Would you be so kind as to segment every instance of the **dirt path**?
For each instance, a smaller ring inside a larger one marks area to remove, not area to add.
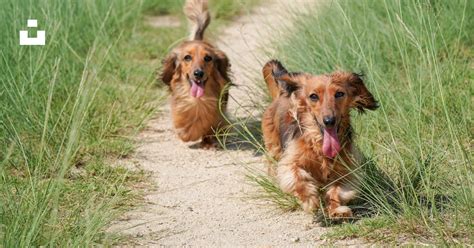
[[[309,246],[324,243],[319,238],[326,230],[314,224],[311,216],[302,212],[284,213],[270,203],[250,198],[259,189],[246,182],[244,164],[251,164],[259,168],[264,169],[264,158],[254,155],[252,150],[207,151],[194,148],[193,144],[186,144],[177,139],[174,133],[169,113],[169,105],[166,105],[158,118],[151,121],[146,129],[137,137],[139,145],[133,158],[120,162],[134,165],[151,172],[153,181],[158,189],[147,193],[145,205],[127,214],[113,224],[109,230],[129,235],[130,239],[126,244],[152,246],[259,246]],[[230,58],[235,82],[239,87],[231,90],[231,96],[240,102],[229,102],[229,115],[243,114],[240,104],[246,105],[249,101],[249,96],[255,96],[252,79],[260,76],[260,69],[267,58],[260,55],[259,48],[279,37],[273,36],[284,26],[292,23],[284,14],[287,8],[282,4],[283,0],[269,0],[246,15],[238,19],[231,25],[224,29],[217,46],[226,52]],[[290,2],[302,8],[296,11],[311,10],[310,6],[315,7],[314,0],[299,0]]]

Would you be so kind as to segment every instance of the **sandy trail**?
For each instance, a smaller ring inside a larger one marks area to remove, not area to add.
[[[246,181],[244,164],[250,164],[260,169],[264,168],[264,158],[257,156],[250,150],[209,151],[198,149],[192,144],[181,142],[174,133],[169,112],[169,105],[165,105],[159,117],[150,121],[146,129],[137,137],[138,145],[136,152],[132,157],[118,163],[133,165],[152,173],[152,179],[157,189],[147,193],[145,205],[128,213],[110,227],[110,231],[128,235],[131,239],[125,244],[130,245],[159,246],[209,246],[213,247],[234,246],[313,246],[325,242],[319,239],[325,229],[314,224],[311,216],[301,211],[285,213],[266,201],[251,198],[259,189]],[[260,70],[267,58],[261,54],[259,48],[278,38],[277,31],[291,24],[291,20],[284,16],[289,1],[277,0],[269,0],[237,20],[221,32],[217,46],[226,52],[231,61],[235,84],[240,85],[231,90],[230,95],[244,105],[249,102],[249,96],[255,96],[255,83],[251,78],[260,78]],[[299,5],[301,11],[313,11],[316,0],[291,0],[292,6]],[[242,115],[242,109],[237,103],[230,101],[229,108],[230,115]]]

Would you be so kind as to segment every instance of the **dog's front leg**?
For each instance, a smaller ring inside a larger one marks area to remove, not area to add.
[[[350,208],[346,205],[348,202],[356,197],[356,190],[347,183],[343,184],[336,183],[331,185],[326,193],[326,197],[325,198],[327,206],[327,212],[330,218],[339,219],[352,217],[352,212]]]
[[[277,175],[281,189],[285,192],[290,193],[294,195],[299,199],[304,210],[311,213],[319,209],[319,198],[318,187],[313,177],[305,170],[297,165],[293,163],[288,165],[278,165]]]

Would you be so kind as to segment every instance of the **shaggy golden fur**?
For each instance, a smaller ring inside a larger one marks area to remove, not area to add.
[[[360,163],[360,156],[352,141],[352,130],[350,120],[350,111],[353,107],[362,112],[366,109],[373,110],[378,107],[377,102],[365,86],[360,76],[354,73],[337,72],[327,75],[313,75],[305,73],[290,73],[276,60],[267,63],[263,69],[263,74],[273,101],[263,114],[262,127],[265,145],[270,154],[278,161],[277,170],[270,173],[275,174],[283,191],[294,194],[301,202],[303,207],[306,211],[312,211],[319,208],[319,197],[324,187],[325,210],[331,218],[342,218],[352,216],[352,210],[345,205],[356,196],[355,186],[357,182],[352,170]]]
[[[207,148],[214,146],[215,142],[214,131],[224,123],[223,117],[220,113],[225,110],[228,97],[227,92],[223,92],[230,81],[229,76],[230,65],[226,54],[209,43],[203,40],[204,32],[210,22],[207,0],[187,0],[184,7],[184,11],[191,25],[190,40],[184,42],[172,50],[168,56],[164,59],[161,80],[168,85],[171,92],[171,104],[174,127],[180,139],[186,142],[201,140],[202,147]]]

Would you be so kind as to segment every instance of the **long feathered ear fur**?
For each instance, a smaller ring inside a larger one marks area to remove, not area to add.
[[[176,54],[172,52],[163,60],[162,65],[162,70],[160,76],[161,81],[167,85],[170,86],[171,80],[172,82],[173,77],[177,70],[177,66],[176,59],[177,61],[177,56]]]
[[[353,105],[359,112],[364,113],[366,109],[370,110],[374,110],[379,107],[378,100],[377,102],[372,94],[367,88],[364,83],[361,75],[356,73],[340,72],[332,73],[333,81],[338,81],[348,83],[352,90],[352,94],[354,97]]]
[[[227,83],[231,81],[229,76],[230,66],[231,66],[228,58],[224,52],[216,49],[215,52],[216,57],[215,59],[215,63],[217,67],[217,69],[221,77],[227,82],[224,83]]]
[[[208,9],[208,0],[187,0],[183,8],[185,14],[189,21],[191,27],[191,31],[189,39],[192,40],[203,40],[204,33],[206,29],[210,22],[210,15]]]
[[[263,76],[273,100],[283,93],[286,93],[288,96],[299,88],[298,83],[294,80],[293,76],[298,73],[289,73],[284,67],[278,60],[271,60],[265,64],[262,70]]]

